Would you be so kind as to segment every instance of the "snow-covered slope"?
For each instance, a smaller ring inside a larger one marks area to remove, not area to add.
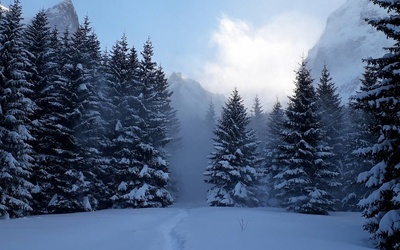
[[[349,96],[359,89],[359,80],[362,75],[365,64],[362,61],[363,58],[374,57],[378,57],[384,54],[383,47],[393,44],[393,42],[386,39],[385,35],[366,23],[365,18],[372,18],[384,15],[386,11],[373,4],[368,0],[348,0],[345,4],[331,14],[327,21],[326,27],[319,41],[309,52],[308,56],[309,66],[312,70],[313,78],[318,82],[323,65],[326,64],[331,73],[334,81],[336,83],[343,102],[346,103]]]
[[[344,249],[348,250],[363,249],[373,249],[367,240],[368,234],[362,230],[362,219],[360,213],[334,213],[329,216],[310,215],[290,213],[275,209],[263,208],[238,208],[204,207],[195,208],[175,207],[174,208],[109,210],[87,213],[81,213],[61,215],[44,215],[12,220],[0,221],[0,250],[24,250],[28,249],[53,250],[86,250],[90,249],[103,250],[115,249],[122,250],[178,250],[182,249],[193,250],[225,250],[304,249],[313,250]]]
[[[210,101],[212,100],[215,106],[217,114],[219,114],[219,111],[223,105],[225,100],[225,96],[214,94],[206,90],[197,82],[189,78],[185,77],[180,73],[172,73],[168,80],[169,83],[173,92],[172,101],[173,107],[177,109],[179,118],[183,119],[187,119],[196,118],[202,119],[204,118]]]
[[[59,30],[60,34],[63,34],[67,28],[70,34],[74,33],[78,28],[79,27],[79,23],[78,16],[76,12],[75,8],[71,0],[63,0],[63,1],[45,11],[49,20],[49,23],[51,27],[55,27]]]

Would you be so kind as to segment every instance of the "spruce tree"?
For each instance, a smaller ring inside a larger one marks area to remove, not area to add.
[[[55,137],[59,130],[56,126],[56,122],[54,114],[54,105],[58,105],[60,99],[57,97],[58,89],[54,87],[55,76],[57,72],[57,59],[56,52],[58,44],[57,34],[51,32],[45,12],[42,9],[33,19],[26,29],[24,35],[24,41],[26,49],[30,52],[29,57],[31,64],[28,70],[30,71],[29,80],[32,84],[32,91],[30,94],[31,99],[35,102],[37,108],[30,118],[32,121],[30,128],[32,136],[36,139],[30,142],[35,151],[33,165],[33,174],[31,180],[36,188],[32,190],[34,198],[33,206],[34,208],[34,213],[43,213],[47,212],[47,205],[50,200],[48,189],[51,185],[51,166],[50,162],[51,152],[54,148],[53,142],[57,140]]]
[[[278,159],[281,152],[279,148],[283,143],[281,136],[283,130],[286,117],[283,109],[281,104],[278,99],[271,110],[267,123],[266,132],[266,140],[264,154],[264,165],[265,173],[267,180],[266,185],[268,189],[269,204],[276,206],[278,205],[279,201],[276,196],[275,185],[278,183],[276,178],[274,178],[282,169]]]
[[[317,111],[321,120],[320,124],[323,137],[322,143],[326,146],[331,148],[332,156],[327,159],[335,168],[339,175],[337,179],[342,183],[345,182],[346,177],[344,174],[345,170],[343,159],[346,152],[344,150],[345,139],[344,134],[343,106],[341,104],[341,98],[340,98],[335,85],[325,64],[324,66],[316,89],[317,103]],[[339,189],[335,189],[335,195],[338,199],[347,195]]]
[[[106,140],[105,136],[108,125],[103,116],[104,102],[103,96],[105,95],[103,87],[105,80],[101,71],[101,61],[100,44],[95,33],[90,26],[90,22],[87,16],[83,23],[74,34],[72,39],[74,50],[72,61],[75,69],[75,74],[72,79],[71,92],[75,94],[74,115],[77,115],[73,129],[76,137],[80,155],[79,159],[80,162],[81,172],[88,183],[82,182],[83,199],[84,210],[96,210],[100,199],[106,195],[104,192],[107,191],[101,179],[103,175],[103,167],[105,167],[106,161],[103,157],[103,150],[105,146]]]
[[[142,59],[139,64],[140,93],[138,97],[139,103],[139,115],[138,128],[140,128],[140,141],[136,148],[136,158],[140,162],[138,178],[136,181],[136,189],[134,197],[138,207],[164,207],[173,203],[173,199],[167,187],[170,180],[169,169],[165,147],[172,139],[167,137],[168,129],[168,123],[167,114],[162,112],[166,105],[166,99],[162,96],[166,93],[160,93],[164,88],[159,86],[161,85],[157,65],[153,60],[153,46],[149,38],[143,46]]]
[[[10,6],[9,11],[1,14],[0,27],[0,125],[0,216],[7,215],[14,217],[23,216],[32,211],[31,205],[32,201],[31,189],[33,186],[29,180],[32,170],[32,158],[33,152],[29,142],[33,139],[29,130],[30,117],[34,111],[35,106],[29,97],[32,91],[32,86],[27,80],[30,74],[27,70],[31,65],[28,58],[28,53],[24,47],[23,40],[23,30],[21,6],[18,0],[16,0]]]
[[[170,193],[167,189],[167,185],[170,179],[169,174],[169,164],[166,158],[165,146],[172,140],[167,137],[168,129],[168,112],[164,113],[169,107],[167,86],[164,80],[162,71],[152,59],[153,55],[153,46],[148,39],[141,54],[143,58],[139,63],[135,49],[132,49],[128,63],[127,72],[133,73],[133,77],[124,85],[125,91],[122,104],[125,108],[121,109],[126,111],[131,115],[126,122],[122,119],[117,121],[115,129],[118,134],[117,141],[120,145],[127,144],[131,144],[131,147],[123,147],[121,151],[118,151],[117,157],[123,156],[119,163],[122,163],[117,170],[117,176],[119,177],[116,181],[117,188],[112,198],[115,207],[164,207],[172,204],[173,199]],[[116,45],[114,55],[127,55],[123,52],[125,45],[118,43],[119,49]],[[116,65],[123,65],[124,61],[118,61]]]
[[[205,120],[206,126],[212,130],[214,130],[216,123],[216,115],[215,106],[212,99],[211,99],[209,103],[206,111]]]
[[[113,172],[113,177],[109,183],[111,193],[112,207],[117,208],[138,207],[139,205],[131,193],[137,190],[136,185],[136,180],[141,169],[137,166],[141,165],[136,156],[136,149],[140,140],[139,136],[143,133],[137,125],[139,121],[139,100],[138,100],[140,88],[139,75],[139,61],[136,50],[133,47],[129,50],[126,36],[124,34],[121,39],[113,46],[108,66],[109,74],[109,83],[111,86],[111,95],[112,103],[115,108],[115,112],[112,112],[110,116],[110,123],[112,127],[112,145],[110,155],[112,160]]]
[[[235,89],[222,111],[221,117],[214,132],[214,152],[211,152],[209,165],[204,174],[206,177],[206,183],[213,185],[207,192],[207,203],[211,206],[251,206],[249,207],[258,206],[260,202],[257,197],[257,187],[259,179],[259,159],[256,151],[257,145],[254,136],[254,132],[248,129],[249,119],[241,97],[236,89]]]
[[[303,60],[298,71],[296,72],[295,91],[294,95],[289,98],[289,102],[286,114],[288,120],[285,124],[285,128],[282,133],[284,144],[279,148],[283,151],[279,158],[280,162],[283,166],[283,170],[274,177],[280,181],[275,187],[278,193],[278,197],[282,198],[282,203],[288,210],[302,213],[319,214],[326,214],[333,209],[333,205],[335,201],[331,193],[331,188],[337,184],[331,180],[338,174],[332,169],[334,167],[326,161],[326,158],[332,155],[329,147],[324,147],[321,142],[322,138],[322,134],[320,126],[320,119],[317,112],[317,98],[312,83],[313,81],[309,71],[306,66],[306,61]]]
[[[392,38],[396,42],[393,46],[385,48],[386,54],[379,58],[370,58],[366,60],[370,71],[377,81],[370,86],[366,86],[354,99],[354,106],[359,109],[363,110],[372,116],[375,125],[372,129],[377,139],[373,145],[364,148],[363,152],[364,156],[370,157],[377,162],[370,170],[360,174],[359,178],[366,186],[375,189],[370,195],[359,203],[364,210],[363,215],[366,219],[364,227],[377,242],[377,246],[382,249],[400,249],[400,145],[400,116],[399,112],[400,108],[400,66],[399,62],[400,48],[399,22],[400,18],[400,2],[396,1],[390,1],[372,0],[373,3],[387,10],[390,13],[386,16],[379,18],[367,20],[370,25],[385,33],[388,38]]]
[[[261,152],[264,149],[265,145],[265,133],[264,135],[266,121],[264,112],[258,96],[257,95],[254,99],[252,109],[251,108],[250,122],[249,126],[255,131],[256,138],[259,142],[259,149],[257,149]]]
[[[70,116],[71,110],[69,83],[70,76],[72,75],[72,66],[71,62],[72,48],[70,37],[68,30],[65,31],[60,40],[58,38],[58,29],[53,29],[51,40],[51,47],[55,52],[55,62],[57,62],[54,79],[48,87],[49,98],[52,100],[48,102],[46,115],[47,119],[43,126],[45,127],[48,132],[47,148],[48,150],[46,162],[47,162],[48,174],[44,173],[45,177],[47,175],[48,182],[42,183],[41,187],[43,192],[50,196],[50,200],[46,198],[43,202],[47,205],[47,212],[52,213],[60,213],[80,211],[75,208],[79,206],[79,201],[72,196],[75,190],[74,185],[71,189],[71,185],[77,181],[70,173],[70,169],[76,166],[73,161],[77,158],[76,147],[76,140],[71,125],[73,121]]]
[[[57,182],[50,204],[50,210],[56,212],[72,212],[93,210],[98,206],[99,198],[106,189],[99,177],[102,164],[102,146],[105,123],[101,116],[101,104],[99,96],[102,80],[98,71],[100,60],[99,43],[90,26],[90,20],[86,17],[84,22],[71,38],[67,30],[62,37],[59,55],[60,71],[56,81],[62,93],[62,114],[59,118],[60,126],[65,130],[63,135],[64,143],[58,150],[64,157],[63,161],[68,161],[67,165],[55,170]],[[59,175],[65,175],[61,180]]]

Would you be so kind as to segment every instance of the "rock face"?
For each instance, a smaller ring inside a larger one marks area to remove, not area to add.
[[[60,35],[61,35],[68,29],[69,33],[71,34],[75,32],[78,28],[79,26],[79,20],[74,6],[71,0],[65,0],[60,3],[45,11],[48,18],[50,27],[56,27],[59,31]]]
[[[173,91],[172,100],[172,106],[178,110],[178,115],[180,120],[193,119],[204,119],[210,102],[212,100],[214,104],[217,116],[219,116],[220,111],[225,101],[225,97],[221,95],[217,95],[207,91],[197,82],[189,78],[183,77],[181,73],[172,73],[168,80],[172,91]]]
[[[373,4],[368,0],[348,0],[345,4],[332,13],[329,17],[327,21],[326,27],[318,43],[309,51],[308,58],[309,66],[312,70],[312,75],[315,80],[315,84],[318,83],[323,65],[326,64],[342,98],[342,103],[347,103],[349,96],[359,89],[360,82],[365,64],[362,59],[370,57],[381,57],[385,52],[382,48],[392,45],[393,41],[386,39],[386,36],[365,22],[365,18],[375,18],[387,14],[385,10]]]

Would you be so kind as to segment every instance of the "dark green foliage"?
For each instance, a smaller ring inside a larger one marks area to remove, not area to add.
[[[317,103],[317,111],[320,117],[321,131],[323,138],[321,142],[324,146],[331,148],[332,156],[326,159],[334,168],[335,171],[339,173],[338,180],[342,183],[346,182],[345,168],[343,160],[346,153],[344,145],[345,143],[344,118],[344,113],[340,98],[335,85],[325,64],[324,66],[316,89]],[[340,188],[334,190],[334,192],[336,197],[340,199],[348,194],[342,192]]]
[[[32,85],[31,99],[35,101],[37,107],[35,111],[31,116],[32,123],[30,128],[32,136],[36,139],[29,142],[35,150],[33,165],[33,174],[31,180],[35,187],[33,190],[34,203],[34,213],[45,213],[47,210],[47,206],[51,198],[49,190],[51,188],[52,170],[53,151],[56,146],[52,143],[58,140],[59,128],[55,127],[54,112],[59,112],[56,106],[59,105],[60,99],[55,81],[57,72],[57,51],[59,43],[57,37],[58,34],[56,30],[52,34],[48,24],[47,17],[42,9],[34,18],[31,23],[26,27],[24,39],[25,46],[29,52],[29,58],[31,63],[29,79]]]
[[[322,132],[320,126],[320,118],[317,112],[317,100],[309,70],[306,67],[306,62],[303,60],[298,71],[296,73],[296,86],[294,95],[289,98],[290,102],[286,111],[287,121],[285,124],[285,128],[282,132],[282,139],[284,143],[279,149],[283,151],[279,157],[279,161],[283,168],[275,177],[280,181],[275,187],[278,191],[278,195],[282,200],[282,204],[289,210],[302,213],[321,214],[327,214],[332,208],[335,201],[331,194],[331,187],[338,185],[332,180],[338,174],[333,170],[333,166],[325,159],[332,156],[331,149],[325,146],[321,143],[322,138]]]
[[[362,200],[360,204],[364,210],[363,215],[366,219],[364,227],[377,242],[377,246],[382,249],[400,249],[400,156],[400,65],[400,36],[399,32],[400,14],[400,1],[384,1],[372,0],[373,3],[390,11],[389,15],[381,18],[368,20],[369,24],[381,31],[388,37],[396,41],[392,47],[386,48],[387,53],[379,58],[369,58],[365,61],[369,64],[366,72],[370,79],[377,80],[363,85],[361,91],[354,97],[353,106],[366,112],[373,120],[372,132],[377,139],[373,145],[365,147],[360,153],[365,157],[369,157],[376,163],[370,170],[360,174],[359,178],[367,187],[375,189],[368,197]]]
[[[274,177],[282,170],[282,166],[278,160],[281,153],[279,148],[283,143],[281,133],[283,132],[284,126],[286,119],[285,113],[280,102],[277,100],[273,107],[272,111],[270,112],[267,124],[266,139],[266,143],[264,153],[264,162],[265,174],[267,177],[267,182],[269,201],[269,205],[277,205],[279,202],[276,195],[275,185],[280,181]]]
[[[31,121],[29,119],[34,112],[35,106],[29,97],[32,92],[32,86],[28,81],[30,74],[27,70],[31,65],[28,56],[29,52],[25,50],[23,43],[23,29],[21,13],[21,7],[18,0],[15,0],[6,13],[1,13],[0,26],[0,143],[0,217],[7,214],[12,217],[18,217],[23,216],[32,211],[32,198],[30,190],[34,186],[28,181],[32,171],[32,148],[28,142],[32,140],[28,125]]]
[[[207,177],[206,182],[212,185],[207,194],[207,203],[213,206],[258,206],[260,202],[256,196],[257,191],[256,189],[259,179],[259,159],[256,151],[257,147],[254,136],[254,132],[248,129],[249,120],[242,99],[239,94],[236,88],[223,109],[221,117],[214,132],[214,152],[211,153],[210,160],[210,164],[206,169],[205,176]]]

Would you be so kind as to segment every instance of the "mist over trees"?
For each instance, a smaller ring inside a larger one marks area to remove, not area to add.
[[[41,10],[28,25],[22,24],[21,4],[16,0],[7,11],[0,11],[0,216],[20,217],[32,214],[65,213],[89,211],[112,208],[166,207],[174,202],[170,162],[171,154],[194,153],[182,149],[181,125],[176,110],[171,104],[172,93],[163,68],[153,61],[154,52],[150,38],[145,42],[141,51],[129,46],[125,35],[115,42],[110,51],[102,52],[96,35],[87,16],[76,31],[50,29],[45,12]],[[285,108],[278,99],[268,113],[262,106],[262,97],[256,96],[250,111],[246,109],[238,90],[234,89],[219,115],[212,100],[204,100],[206,111],[202,123],[196,120],[203,141],[213,140],[203,178],[209,186],[204,198],[210,206],[228,206],[251,207],[268,205],[281,207],[294,212],[326,215],[333,211],[361,211],[366,220],[364,226],[380,249],[400,249],[400,128],[399,43],[395,43],[382,57],[365,59],[366,65],[359,91],[344,106],[329,72],[329,65],[324,65],[318,82],[312,79],[306,60],[302,59],[296,72],[295,87]],[[400,4],[396,2],[372,0],[392,14],[384,18],[367,20],[369,24],[399,42],[398,24]],[[185,155],[186,161],[190,163],[190,155]]]
[[[140,60],[134,47],[129,48],[125,37],[118,41],[109,53],[101,53],[99,42],[87,16],[77,30],[70,34],[68,30],[59,35],[57,28],[51,31],[44,11],[40,11],[26,27],[22,24],[21,7],[19,1],[15,1],[6,12],[1,12],[0,38],[1,102],[0,125],[1,153],[0,182],[0,216],[20,217],[28,214],[77,212],[110,208],[163,207],[171,204],[174,200],[167,187],[170,180],[166,147],[180,131],[175,111],[170,104],[171,94],[163,69],[153,61],[153,47],[150,39],[145,42]]]

